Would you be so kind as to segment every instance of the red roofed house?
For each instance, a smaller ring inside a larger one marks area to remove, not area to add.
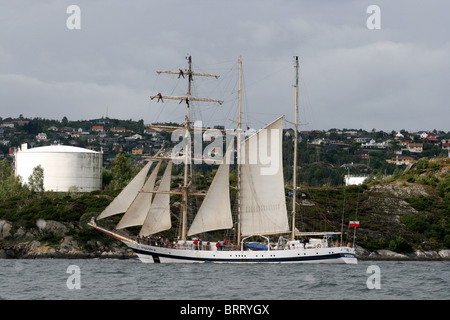
[[[436,135],[435,133],[431,132],[422,132],[420,135],[421,138],[435,137]]]
[[[434,144],[439,144],[439,140],[436,138],[432,137],[428,137],[424,139],[423,138],[423,143]]]
[[[104,130],[104,127],[102,126],[93,126],[92,129],[92,131],[101,132],[105,131]]]

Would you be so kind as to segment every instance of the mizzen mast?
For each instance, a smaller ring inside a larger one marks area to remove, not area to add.
[[[240,245],[241,239],[241,220],[240,222],[241,216],[241,164],[240,166],[241,160],[241,129],[242,121],[241,123],[242,103],[242,59],[240,55],[239,60],[239,103],[238,120],[237,143],[237,202],[237,244]]]
[[[294,140],[294,149],[293,172],[293,194],[292,217],[292,222],[291,241],[295,240],[295,227],[296,205],[297,183],[297,155],[298,133],[298,86],[299,88],[298,81],[298,71],[299,67],[298,56],[296,56],[295,59],[296,78],[295,89],[295,120],[294,127],[295,125]]]
[[[192,71],[192,60],[191,56],[187,56],[188,64],[188,70],[184,71],[180,69],[178,72],[174,71],[157,71],[158,74],[171,74],[178,75],[178,78],[187,76],[188,80],[188,88],[186,96],[166,96],[159,93],[157,95],[149,97],[152,99],[158,98],[158,102],[166,99],[175,100],[186,101],[186,106],[185,129],[186,130],[185,137],[186,138],[190,136],[190,101],[211,102],[215,102],[221,105],[224,101],[220,100],[191,97],[191,89],[193,78],[193,76],[199,76],[219,78],[219,76],[217,75],[201,73],[196,73]],[[187,223],[187,214],[189,190],[190,185],[189,168],[191,157],[191,147],[188,139],[186,139],[185,159],[184,176],[184,184],[182,189],[183,199],[181,220],[182,224],[181,236],[181,240],[186,241]]]

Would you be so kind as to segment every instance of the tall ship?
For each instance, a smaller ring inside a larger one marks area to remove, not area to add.
[[[189,55],[187,70],[157,72],[178,75],[188,80],[187,96],[166,96],[158,93],[150,99],[174,99],[186,102],[186,120],[181,128],[171,128],[178,130],[184,135],[185,145],[179,152],[167,152],[150,157],[148,162],[133,179],[98,217],[90,219],[90,226],[122,242],[134,251],[140,260],[145,263],[327,263],[357,264],[354,246],[333,240],[343,232],[301,232],[295,225],[297,209],[297,189],[298,99],[298,56],[296,60],[294,154],[292,196],[292,213],[288,215],[283,168],[282,144],[284,116],[279,117],[252,135],[243,138],[241,117],[242,95],[242,60],[239,56],[239,110],[236,130],[233,137],[226,146],[221,161],[207,159],[219,166],[206,193],[192,191],[192,160],[198,160],[193,155],[191,143],[188,138],[194,129],[190,120],[190,102],[195,101],[207,101],[222,104],[220,100],[191,97],[191,85],[194,77],[219,77],[215,75],[192,72],[192,60]],[[163,239],[161,232],[174,228],[171,220],[170,198],[176,194],[182,198],[178,220],[180,230],[176,239]],[[173,165],[180,162],[183,167],[183,185],[176,190],[170,190]],[[97,221],[118,214],[124,214],[113,231],[97,225]],[[203,197],[201,204],[191,220],[187,218],[192,196]],[[140,225],[139,235],[135,237],[125,235],[119,230]],[[236,235],[229,239],[217,238],[221,230],[230,230]],[[232,212],[230,189],[235,189],[237,213]],[[236,170],[237,185],[230,185],[230,169]],[[155,187],[160,169],[164,163],[165,169],[157,188]],[[262,154],[270,154],[270,163],[265,159],[260,159]]]

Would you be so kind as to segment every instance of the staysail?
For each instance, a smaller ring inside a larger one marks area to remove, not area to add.
[[[157,176],[162,161],[161,159],[153,170],[150,176],[142,189],[138,194],[116,227],[116,229],[121,229],[133,226],[143,225],[146,217],[150,209],[153,194],[150,192],[153,191]]]
[[[167,230],[171,228],[170,209],[170,193],[169,195],[170,188],[172,165],[172,160],[169,160],[158,189],[158,191],[162,191],[164,193],[157,193],[154,198],[139,234],[142,236],[145,235],[150,235],[162,231]]]
[[[145,181],[148,172],[152,164],[152,161],[149,161],[144,167],[132,180],[122,191],[105,209],[97,218],[97,220],[105,218],[117,214],[126,212],[129,207],[141,189]]]
[[[243,236],[252,235],[275,234],[289,232],[289,226],[285,200],[284,183],[282,161],[282,140],[283,118],[282,116],[250,137],[242,143],[241,166],[241,233]]]
[[[219,167],[213,180],[206,196],[187,234],[188,236],[214,230],[227,229],[232,228],[233,224],[231,212],[229,189],[229,164],[225,160]]]

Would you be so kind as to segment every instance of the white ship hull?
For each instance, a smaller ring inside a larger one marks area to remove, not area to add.
[[[168,245],[159,246],[140,243],[130,238],[98,226],[92,220],[89,225],[102,232],[116,239],[121,241],[134,251],[142,263],[203,263],[207,262],[212,263],[314,263],[349,264],[357,264],[357,258],[354,248],[347,246],[329,246],[327,241],[323,239],[310,239],[311,243],[305,245],[299,241],[288,242],[282,247],[285,249],[257,250],[229,250],[230,247],[226,247],[222,250],[216,248],[213,243],[209,246],[204,246],[194,249],[193,241],[188,241],[182,245],[178,246],[174,243],[172,248]]]
[[[207,262],[214,263],[322,263],[345,264],[357,264],[357,260],[354,248],[346,247],[316,248],[301,248],[281,250],[256,251],[248,250],[226,250],[222,251],[216,250],[205,250],[183,249],[160,247],[132,242],[123,241],[126,245],[132,249],[143,263],[203,263]]]

